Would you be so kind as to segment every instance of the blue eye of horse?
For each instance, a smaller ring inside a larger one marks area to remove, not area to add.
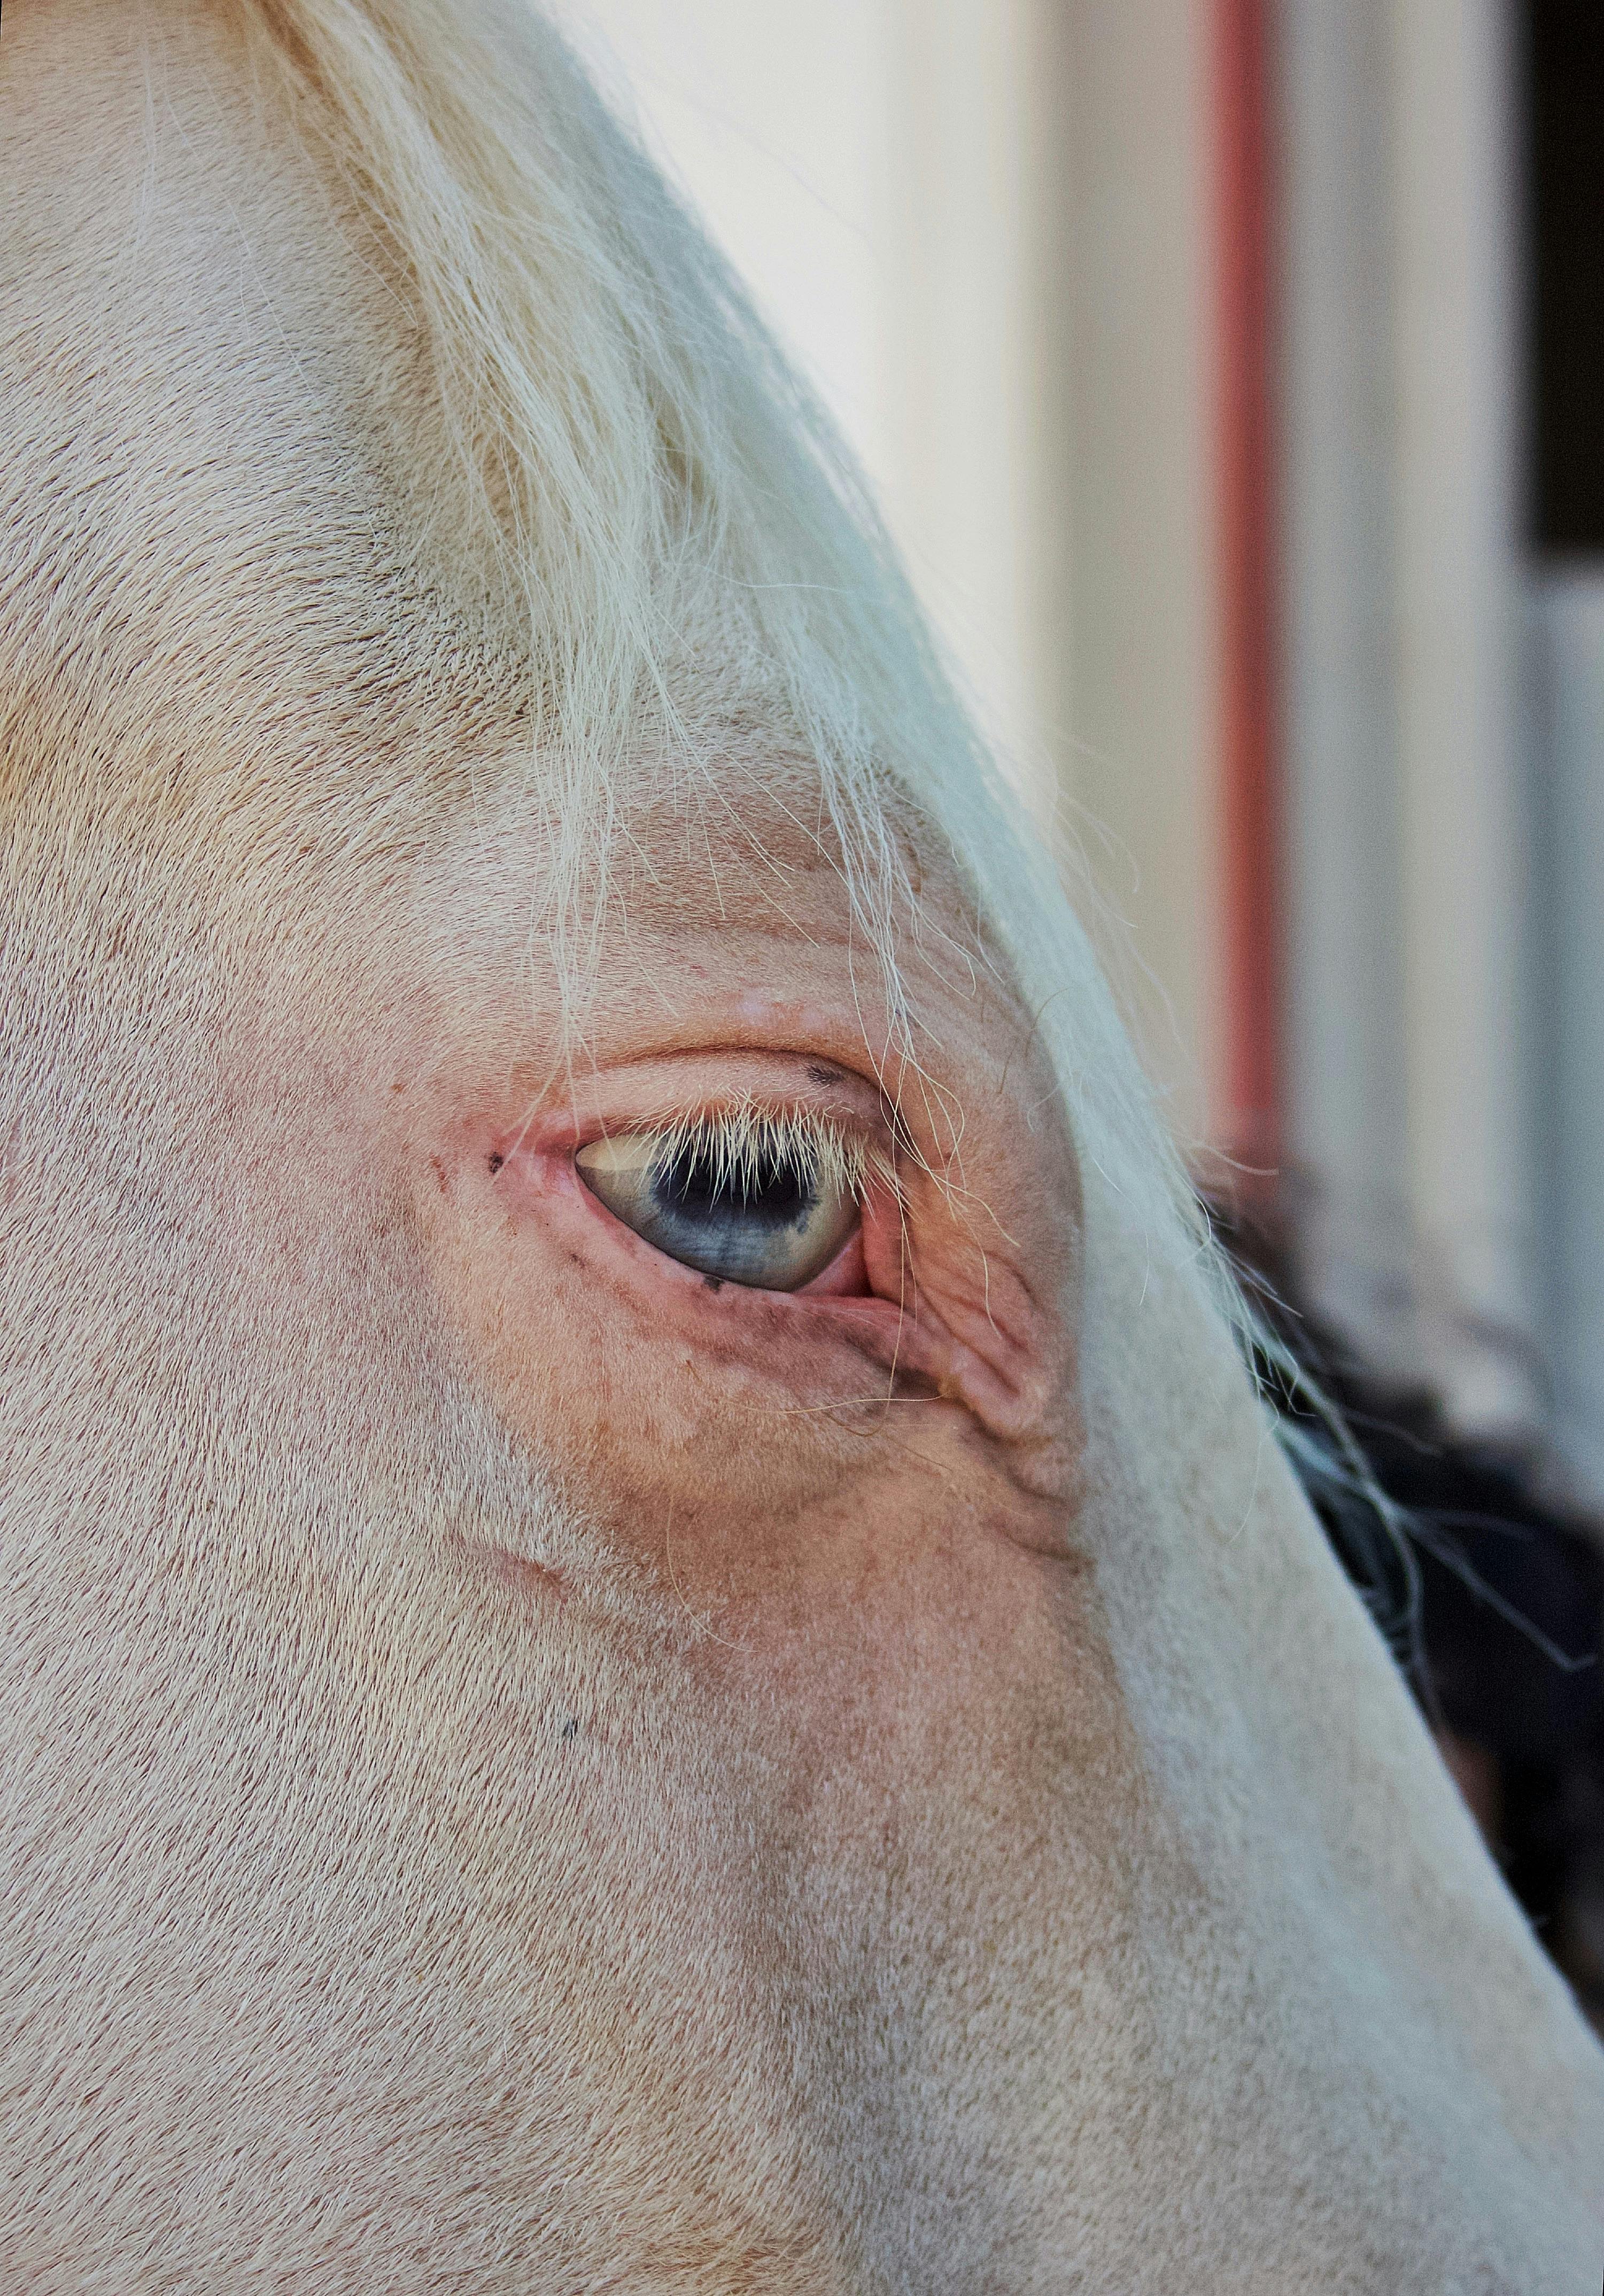
[[[757,1155],[751,1169],[733,1172],[722,1168],[697,1144],[683,1145],[654,1168],[653,1192],[666,1216],[711,1223],[733,1218],[749,1224],[781,1228],[801,1224],[817,1206],[817,1177],[802,1169],[799,1161],[780,1152]]]
[[[575,1165],[587,1185],[618,1219],[666,1255],[712,1278],[755,1288],[791,1292],[802,1286],[829,1264],[850,1236],[859,1217],[855,1194],[815,1156],[786,1145],[759,1146],[734,1158],[700,1137],[677,1142],[662,1134],[638,1133],[598,1141],[576,1152]]]

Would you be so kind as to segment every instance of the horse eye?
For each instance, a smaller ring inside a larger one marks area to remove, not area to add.
[[[672,1259],[712,1277],[772,1291],[795,1291],[827,1267],[851,1234],[860,1213],[851,1185],[802,1147],[777,1144],[734,1159],[703,1139],[679,1142],[662,1133],[635,1133],[595,1142],[576,1152],[575,1164],[588,1187],[621,1222]]]

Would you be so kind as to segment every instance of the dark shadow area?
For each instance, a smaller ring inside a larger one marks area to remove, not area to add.
[[[1604,551],[1604,455],[1600,452],[1600,408],[1604,408],[1604,12],[1596,0],[1526,0],[1519,13],[1526,147],[1527,322],[1530,432],[1527,520],[1530,545],[1541,554],[1597,554]]]
[[[1334,1549],[1391,1644],[1511,1890],[1601,2034],[1604,2028],[1604,1528],[1544,1488],[1541,1459],[1457,1440],[1429,1390],[1387,1382],[1351,1356],[1299,1300],[1290,1241],[1271,1218],[1235,1217],[1214,1207],[1216,1229],[1239,1269],[1266,1332],[1288,1351],[1290,1365],[1261,1349],[1256,1365],[1266,1391],[1293,1434],[1293,1461]],[[1336,1411],[1328,1420],[1299,1382],[1308,1374]]]

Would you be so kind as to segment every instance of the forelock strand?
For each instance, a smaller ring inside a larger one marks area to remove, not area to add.
[[[1197,1254],[1190,1199],[1051,862],[997,779],[937,656],[858,474],[810,393],[779,354],[728,266],[600,97],[551,23],[512,0],[234,0],[400,260],[428,340],[462,496],[461,512],[527,637],[533,703],[529,798],[547,816],[554,860],[548,929],[568,991],[593,974],[618,803],[628,766],[648,749],[716,806],[726,801],[728,771],[688,696],[724,692],[746,712],[756,701],[781,747],[814,765],[866,960],[881,969],[907,1057],[917,1060],[899,989],[898,944],[919,922],[890,799],[948,845],[997,946],[1032,1001],[1081,1130],[1082,1152],[1155,1246]]]

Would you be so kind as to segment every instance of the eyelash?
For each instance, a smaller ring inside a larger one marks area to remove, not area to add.
[[[782,1164],[802,1171],[812,1185],[835,1186],[861,1204],[872,1177],[895,1185],[891,1162],[864,1138],[831,1118],[807,1108],[775,1108],[749,1099],[647,1127],[658,1138],[660,1160],[666,1168],[688,1156],[699,1168],[710,1170],[717,1186],[737,1195],[753,1188],[761,1175]]]
[[[607,1135],[575,1151],[576,1175],[613,1218],[666,1256],[719,1283],[788,1292],[802,1288],[837,1259],[860,1223],[874,1181],[895,1185],[894,1167],[860,1131],[811,1109],[778,1107],[751,1098]]]

